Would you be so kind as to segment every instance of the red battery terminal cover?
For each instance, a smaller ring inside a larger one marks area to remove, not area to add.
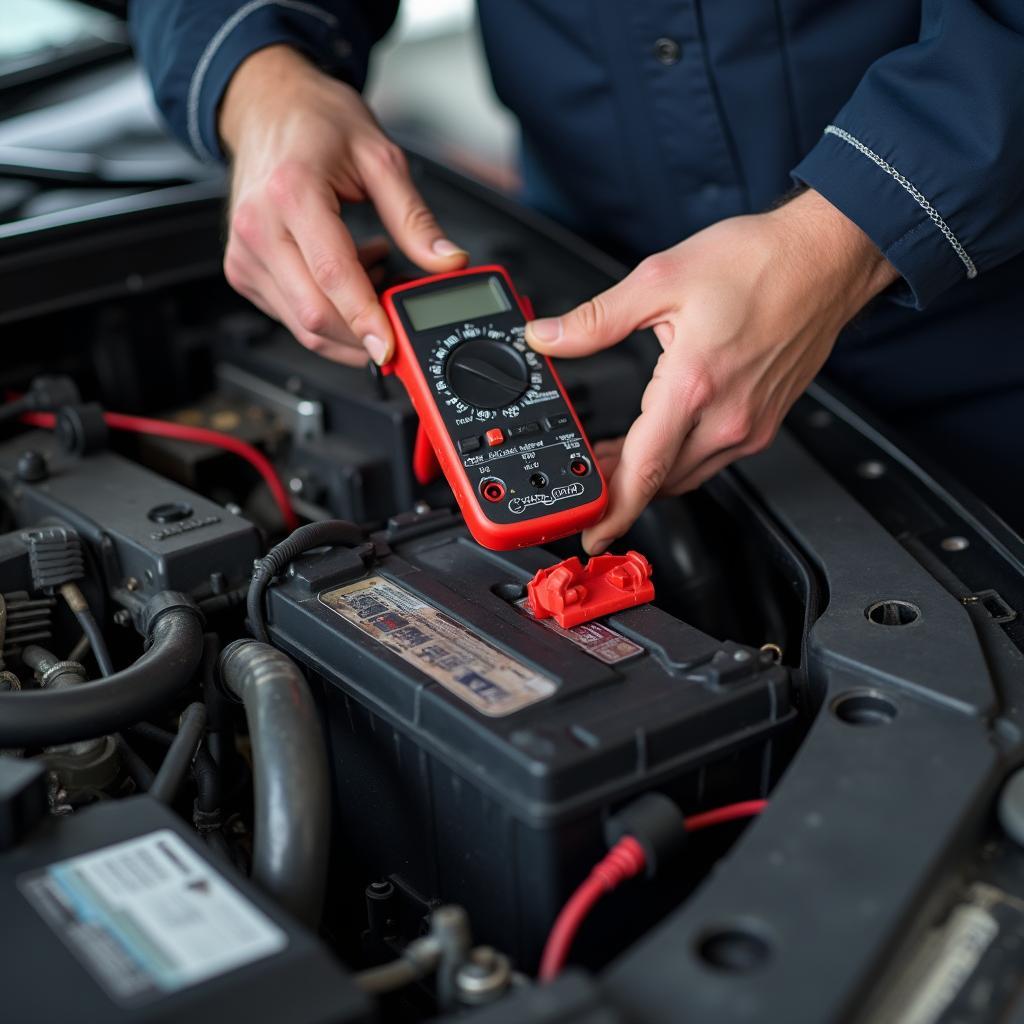
[[[654,587],[651,581],[652,567],[646,558],[638,552],[631,551],[624,555],[604,554],[592,557],[584,567],[577,556],[538,571],[528,585],[528,598],[536,619],[554,617],[562,628],[570,628],[603,616],[649,602],[655,598]]]

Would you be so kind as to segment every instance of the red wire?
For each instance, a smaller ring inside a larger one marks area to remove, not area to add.
[[[576,890],[560,911],[547,940],[539,969],[540,980],[545,982],[553,979],[562,969],[577,932],[588,914],[604,893],[614,890],[621,882],[638,874],[645,868],[645,857],[642,847],[632,836],[627,835],[621,838],[592,870],[588,877]]]
[[[686,830],[690,832],[734,820],[755,816],[761,813],[768,805],[768,801],[764,799],[756,799],[730,804],[685,818],[684,823]]]
[[[645,857],[642,847],[634,837],[627,835],[620,839],[594,868],[561,909],[547,938],[539,969],[539,978],[543,983],[553,980],[563,968],[576,935],[583,922],[601,897],[626,880],[639,874],[645,868]],[[685,818],[684,824],[687,831],[695,831],[730,821],[755,816],[763,811],[768,804],[768,800],[758,799],[730,804]]]
[[[218,431],[160,420],[112,412],[104,412],[104,420],[110,428],[132,433],[170,438],[183,441],[210,445],[234,453],[247,461],[261,476],[267,484],[283,518],[286,528],[291,531],[298,527],[299,521],[291,505],[288,493],[274,467],[262,452],[241,439]],[[22,421],[30,425],[50,429],[54,426],[56,417],[51,413],[30,412],[22,415]]]

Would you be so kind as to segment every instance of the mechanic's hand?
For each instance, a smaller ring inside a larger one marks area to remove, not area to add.
[[[380,242],[361,254],[339,216],[342,203],[370,199],[394,241],[414,263],[429,272],[453,271],[465,265],[468,254],[446,238],[411,181],[402,151],[388,139],[355,89],[324,75],[292,48],[280,44],[259,51],[242,62],[228,86],[219,117],[219,131],[232,160],[232,196],[224,271],[231,285],[267,313],[283,322],[304,346],[349,366],[365,363],[367,353],[379,364],[390,358],[394,344],[390,326],[361,260],[381,259]]]
[[[773,438],[785,414],[824,364],[842,327],[875,295],[896,279],[898,274],[857,226],[813,190],[770,212],[724,220],[698,233],[673,248],[649,257],[621,282],[563,316],[529,323],[525,337],[538,352],[557,357],[581,357],[613,345],[636,329],[653,327],[663,350],[642,400],[642,411],[625,438],[596,445],[595,452],[609,480],[609,508],[604,518],[582,535],[587,552],[598,554],[630,527],[654,496],[692,490],[736,458],[764,449]]]

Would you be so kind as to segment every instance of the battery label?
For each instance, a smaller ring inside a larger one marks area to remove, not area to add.
[[[361,581],[321,593],[318,597],[322,603],[483,714],[492,717],[505,716],[551,696],[556,690],[555,681],[514,659],[474,634],[466,627],[391,580],[375,575]]]
[[[139,1005],[277,953],[287,946],[287,935],[231,885],[171,829],[164,829],[56,863],[18,878],[20,891],[115,1001],[129,1005]]]
[[[551,631],[575,644],[587,653],[608,665],[612,665],[633,657],[644,652],[644,648],[603,623],[595,621],[584,623],[567,629],[558,624],[554,618],[536,619],[528,598],[522,598],[514,604],[521,612]]]

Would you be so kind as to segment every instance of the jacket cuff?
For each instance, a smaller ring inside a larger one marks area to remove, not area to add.
[[[835,125],[829,125],[819,141],[791,173],[792,178],[816,190],[864,231],[903,278],[904,285],[897,285],[891,296],[895,301],[921,309],[957,281],[978,276],[974,262],[943,218],[922,193],[888,161],[879,147]]]
[[[360,25],[342,26],[334,14],[314,4],[292,0],[250,0],[223,22],[211,36],[192,71],[188,86],[186,115],[188,140],[197,154],[207,161],[225,158],[216,127],[219,107],[231,77],[244,59],[261,49],[277,44],[288,44],[298,49],[327,73],[345,80],[359,89],[364,84],[370,43]]]

